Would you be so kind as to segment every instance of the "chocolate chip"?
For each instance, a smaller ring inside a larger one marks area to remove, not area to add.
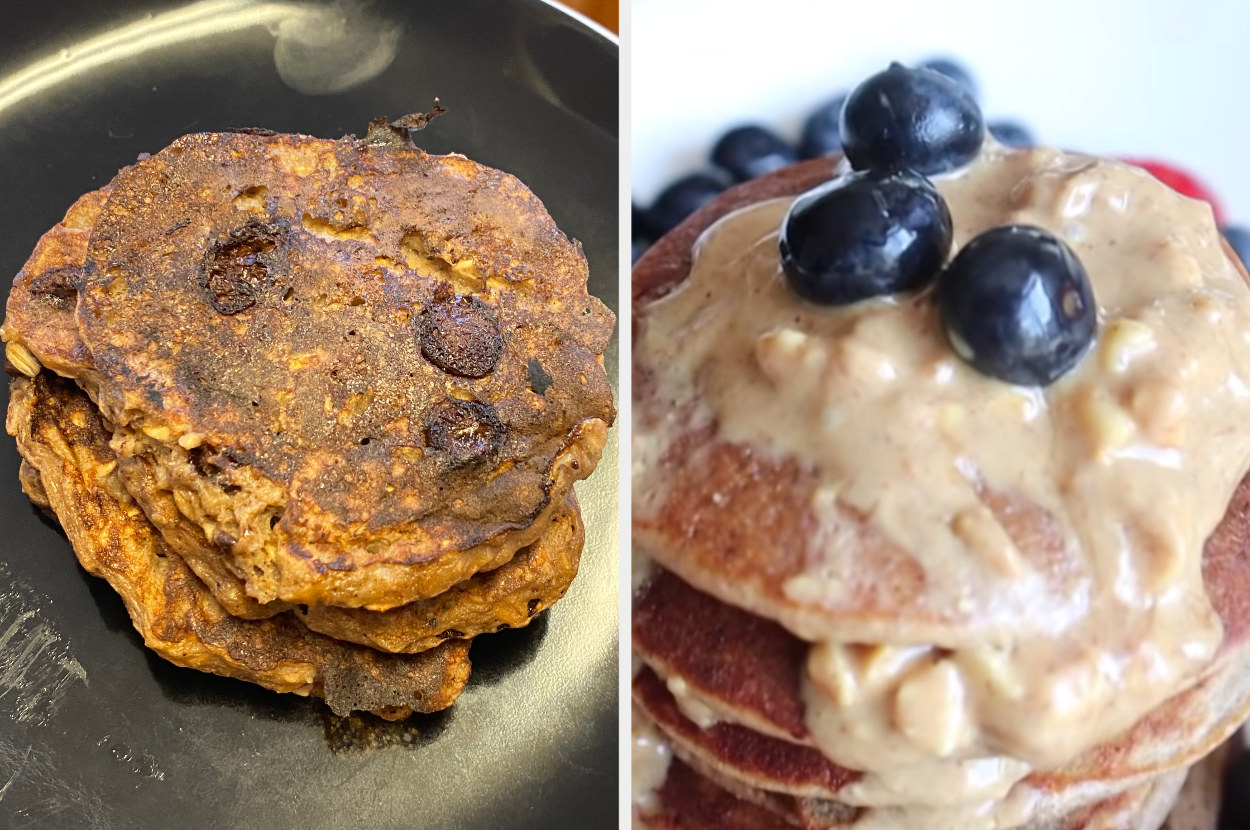
[[[449,456],[452,466],[463,466],[491,456],[499,449],[506,435],[506,428],[499,419],[493,407],[483,402],[450,399],[432,407],[425,415],[425,439],[428,446]]]
[[[418,322],[418,331],[423,357],[445,372],[465,377],[482,378],[493,370],[502,354],[503,342],[498,322],[492,309],[476,297],[454,294],[444,285],[421,313]]]
[[[200,286],[205,289],[208,300],[219,313],[230,315],[253,306],[263,291],[272,281],[265,255],[277,248],[284,230],[281,226],[253,221],[231,232],[227,241],[217,243],[209,250],[204,263]]]
[[[544,369],[538,359],[534,358],[527,363],[527,377],[529,386],[532,391],[540,395],[545,395],[545,393],[553,384],[553,379]]]

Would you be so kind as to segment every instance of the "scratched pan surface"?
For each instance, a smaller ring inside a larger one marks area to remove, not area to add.
[[[334,718],[320,703],[174,667],[144,650],[115,594],[77,567],[65,538],[32,510],[17,484],[18,458],[11,438],[0,439],[0,828],[123,830],[157,828],[594,828],[615,826],[617,777],[617,466],[615,437],[598,472],[580,491],[589,533],[581,573],[565,599],[531,627],[475,641],[471,686],[451,711],[397,725]],[[25,4],[0,27],[0,296],[38,238],[79,194],[107,182],[118,168],[188,132],[251,125],[331,137],[362,131],[370,118],[425,109],[437,95],[450,112],[416,138],[430,152],[458,152],[516,174],[539,195],[562,228],[585,245],[593,291],[617,310],[617,47],[613,41],[542,1],[413,0],[360,7],[216,0],[187,4],[59,0]],[[607,357],[610,376],[617,378],[616,345]]]

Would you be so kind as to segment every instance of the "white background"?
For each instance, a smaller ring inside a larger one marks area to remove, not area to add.
[[[764,122],[794,142],[807,112],[895,59],[910,63],[940,55],[955,57],[975,74],[986,119],[1012,118],[1031,128],[1042,144],[1103,154],[1154,157],[1178,163],[1212,186],[1233,221],[1250,226],[1250,5],[1250,0],[1038,0],[1029,4],[1010,0],[753,0],[632,0],[630,72],[632,185],[634,199],[644,206],[668,181],[703,164],[715,139],[728,127],[747,121]]]

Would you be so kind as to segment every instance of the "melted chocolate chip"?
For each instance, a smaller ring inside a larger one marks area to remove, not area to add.
[[[280,226],[253,221],[230,233],[228,240],[214,245],[207,254],[201,284],[209,301],[218,312],[229,315],[253,306],[262,292],[272,282],[265,256],[277,247],[284,231]]]
[[[531,390],[537,394],[542,395],[553,385],[553,379],[544,369],[538,359],[534,358],[529,361],[526,367],[528,384]]]
[[[500,447],[506,434],[506,428],[499,419],[493,407],[482,402],[450,399],[433,407],[425,416],[425,435],[427,445],[449,457],[452,466],[464,466],[484,459],[494,454]]]
[[[436,293],[433,301],[423,310],[418,322],[418,331],[423,356],[434,365],[448,373],[471,378],[482,378],[493,370],[502,354],[503,342],[497,320],[491,308],[475,297],[454,294],[444,289]]]

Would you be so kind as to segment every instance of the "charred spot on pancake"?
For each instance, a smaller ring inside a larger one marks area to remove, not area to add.
[[[212,246],[205,258],[201,283],[210,304],[220,313],[230,315],[255,305],[259,296],[273,280],[266,256],[280,244],[285,231],[280,225],[250,221],[243,226],[230,232],[228,239]]]
[[[450,399],[436,405],[428,411],[425,417],[425,441],[428,446],[447,455],[453,467],[465,466],[486,459],[495,453],[502,444],[507,430],[499,419],[493,407],[481,401]]]
[[[480,378],[490,373],[495,367],[502,353],[503,342],[498,321],[492,309],[476,297],[456,294],[444,283],[435,292],[433,301],[421,313],[418,324],[418,332],[423,356],[431,363],[446,372],[465,377]]]
[[[553,384],[553,380],[550,374],[547,373],[537,358],[533,358],[527,364],[526,368],[528,385],[531,390],[537,394],[545,396],[546,392]]]
[[[79,269],[72,266],[62,266],[37,274],[31,281],[29,292],[41,301],[58,310],[64,310],[70,307],[77,297],[77,292],[74,281]]]

